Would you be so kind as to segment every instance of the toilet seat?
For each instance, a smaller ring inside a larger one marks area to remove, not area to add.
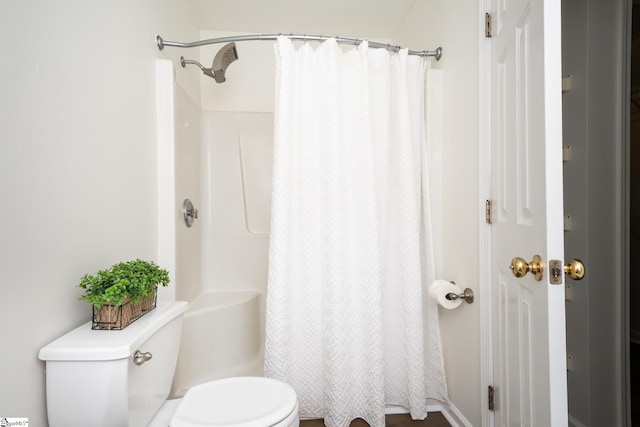
[[[215,426],[252,427],[289,426],[297,417],[298,404],[296,394],[293,388],[287,384],[272,379],[261,377],[234,377],[215,381],[195,386],[189,389],[182,400],[171,421],[170,427],[192,427]]]

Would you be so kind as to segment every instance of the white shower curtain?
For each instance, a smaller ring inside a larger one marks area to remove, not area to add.
[[[436,303],[427,297],[426,287],[433,279],[433,259],[426,174],[424,102],[425,60],[402,51],[393,54],[383,49],[369,49],[366,42],[345,53],[332,38],[315,49],[306,44],[297,49],[288,38],[280,37],[276,46],[276,91],[272,211],[268,285],[265,375],[287,382],[296,389],[302,418],[324,418],[327,427],[347,427],[352,419],[361,417],[374,427],[384,425],[385,404],[405,406],[417,420],[426,417],[426,398],[447,399]]]

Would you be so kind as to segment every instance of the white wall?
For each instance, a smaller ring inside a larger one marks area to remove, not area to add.
[[[467,0],[453,0],[438,2],[419,1],[394,39],[398,44],[415,49],[443,47],[443,58],[434,66],[443,69],[443,87],[442,202],[444,243],[443,248],[443,275],[446,279],[453,280],[463,288],[470,287],[476,292],[476,302],[451,311],[440,310],[446,374],[450,398],[471,424],[477,426],[481,425],[480,342],[479,338],[480,312],[480,300],[485,296],[478,293],[479,269],[479,225],[481,212],[477,186],[479,161],[478,144],[478,50],[480,33],[478,4]]]
[[[0,2],[0,193],[3,201],[0,210],[0,288],[3,305],[0,326],[2,361],[0,368],[0,416],[28,417],[32,425],[46,426],[44,363],[36,359],[39,349],[52,340],[90,319],[90,306],[76,300],[80,293],[76,286],[81,276],[119,261],[134,258],[156,259],[156,183],[155,58],[175,56],[176,52],[158,52],[154,39],[156,34],[187,39],[197,39],[196,27],[186,2],[124,1],[8,1]],[[177,78],[195,100],[199,98],[199,81],[187,73]]]

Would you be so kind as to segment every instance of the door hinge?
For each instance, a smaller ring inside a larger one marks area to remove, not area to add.
[[[492,201],[490,200],[486,200],[485,205],[485,219],[487,224],[491,224],[493,223],[492,218],[492,211],[493,213],[492,205]]]
[[[493,386],[488,386],[488,410],[493,411],[495,410],[495,390]]]
[[[485,13],[485,37],[489,37],[488,38],[492,37],[493,32],[492,29],[493,29],[492,24],[492,14],[490,13]]]

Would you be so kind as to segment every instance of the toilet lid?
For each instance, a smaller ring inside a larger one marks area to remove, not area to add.
[[[267,378],[259,377],[236,377],[211,382],[192,387],[185,395],[170,423],[171,427],[231,426],[238,427],[262,427],[274,425],[286,418],[296,408],[297,402],[296,393],[292,387],[282,382]]]

